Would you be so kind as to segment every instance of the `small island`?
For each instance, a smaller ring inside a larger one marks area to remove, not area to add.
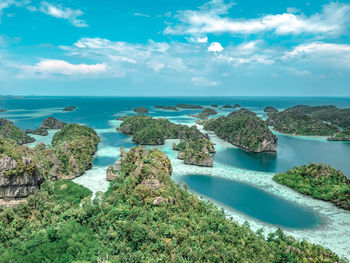
[[[47,129],[45,128],[40,128],[42,127],[35,129],[34,130],[28,129],[25,130],[25,133],[29,134],[33,134],[43,136],[47,136],[49,134]]]
[[[191,116],[201,119],[206,119],[209,117],[207,116],[216,115],[217,113],[217,111],[213,109],[209,108],[204,109],[201,113],[195,115],[191,115]]]
[[[6,112],[6,110],[4,109],[0,109],[0,112]]]
[[[177,107],[173,106],[168,106],[156,105],[153,107],[158,108],[169,111],[179,111]]]
[[[177,145],[173,146],[173,149],[179,151],[178,158],[184,160],[186,164],[190,164],[204,166],[212,166],[213,161],[210,153],[215,152],[213,145],[210,141],[208,136],[199,131],[196,126],[189,127],[185,125],[175,124],[166,119],[162,118],[155,119],[148,116],[140,115],[142,116],[136,116],[126,117],[121,120],[123,121],[117,131],[119,131],[129,135],[133,135],[132,140],[141,145],[163,145],[166,139],[179,139],[182,141]]]
[[[177,104],[176,106],[177,108],[186,109],[202,109],[203,107],[199,105],[195,105],[183,104]]]
[[[64,107],[63,111],[69,111],[67,112],[73,111],[77,108],[74,106],[70,106],[65,108]]]
[[[273,152],[277,151],[277,138],[270,130],[264,121],[258,118],[256,114],[244,108],[243,108],[235,112],[230,113],[227,117],[222,116],[216,119],[211,119],[204,122],[204,129],[213,131],[222,139],[229,142],[234,145],[245,150],[258,153],[263,152]]]
[[[1,118],[0,121],[0,137],[4,139],[10,139],[14,140],[17,144],[21,145],[34,142],[35,140],[34,138],[28,135],[18,127],[14,125],[11,121]]]
[[[45,129],[61,129],[65,127],[66,125],[67,124],[53,117],[48,117],[50,118],[46,118],[41,125],[40,128]]]
[[[134,112],[142,114],[148,113],[149,112],[147,108],[143,107],[136,107],[134,110]]]
[[[264,113],[265,112],[268,114],[273,113],[277,113],[278,111],[275,107],[269,106],[268,106],[264,109]]]
[[[210,104],[212,105],[210,106],[215,108],[219,106],[216,104]]]
[[[331,125],[311,116],[304,113],[298,110],[292,109],[287,109],[283,111],[276,113],[271,113],[266,121],[269,126],[273,126],[274,130],[283,133],[295,135],[316,136],[331,136],[340,131],[338,127]]]
[[[222,108],[227,109],[233,108],[235,107],[228,104],[227,104],[223,106],[222,107]]]
[[[350,211],[350,181],[342,172],[324,164],[316,164],[313,163],[293,168],[284,173],[276,174],[273,178],[274,181],[283,185],[285,185],[303,194],[305,194],[317,199],[329,201],[342,208]]]

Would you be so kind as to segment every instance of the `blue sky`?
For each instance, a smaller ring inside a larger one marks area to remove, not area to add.
[[[227,1],[221,0],[204,1],[136,0],[66,0],[60,1],[0,0],[0,95],[64,95],[137,96],[317,96],[350,96],[350,1],[296,0],[270,1],[248,0]]]

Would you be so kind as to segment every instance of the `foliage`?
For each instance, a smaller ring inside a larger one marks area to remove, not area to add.
[[[201,113],[200,113],[196,115],[193,115],[193,116],[198,118],[201,119],[207,119],[208,117],[208,116],[212,115],[216,115],[217,113],[217,111],[213,109],[209,108],[204,109]]]
[[[183,189],[171,180],[171,167],[169,159],[158,150],[146,151],[139,147],[131,150],[123,161],[121,173],[111,184],[107,193],[92,201],[88,198],[82,199],[80,204],[68,202],[64,198],[57,202],[53,194],[45,188],[28,198],[27,203],[23,203],[14,208],[7,208],[0,212],[0,262],[97,262],[108,258],[108,262],[311,262],[344,262],[329,250],[305,241],[300,242],[289,236],[284,235],[280,229],[266,238],[259,232],[254,234],[247,223],[241,226],[225,217],[225,213],[210,202],[205,202]],[[158,188],[151,188],[144,184],[145,179],[159,180]],[[138,167],[142,167],[141,172],[136,174]]]
[[[26,133],[16,126],[10,121],[1,118],[0,121],[0,137],[4,139],[11,139],[15,141],[16,143],[20,145],[33,142],[36,140],[34,138],[27,135]]]
[[[328,138],[328,140],[333,141],[350,141],[350,127],[346,128],[340,132],[335,135],[334,137]]]
[[[326,136],[330,136],[339,131],[339,129],[332,125],[325,123],[324,122],[298,110],[292,109],[288,109],[281,112],[268,114],[270,115],[266,122],[276,130],[283,133],[298,135],[305,135]]]
[[[313,197],[319,199],[332,202],[345,209],[350,210],[350,180],[341,172],[323,164],[316,164],[310,163],[312,164],[296,167],[284,173],[278,174],[273,177],[274,181],[292,188],[299,192]]]
[[[276,151],[277,145],[277,140],[276,136],[272,134],[265,122],[256,116],[256,114],[244,108],[230,114],[226,117],[223,116],[216,119],[211,119],[204,122],[204,129],[213,131],[221,138],[239,147],[252,152],[272,151]]]
[[[177,107],[173,106],[167,106],[156,105],[153,107],[157,108],[160,108],[164,110],[178,111]]]
[[[195,105],[183,104],[177,104],[176,106],[177,108],[186,109],[202,109],[203,107],[199,105]]]

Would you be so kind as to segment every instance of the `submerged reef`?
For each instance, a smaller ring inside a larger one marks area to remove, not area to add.
[[[324,164],[316,164],[312,163],[310,164],[292,168],[285,173],[277,174],[272,179],[278,183],[279,183],[287,186],[303,194],[309,195],[314,198],[332,202],[336,205],[347,210],[350,210],[350,181],[342,172]]]
[[[204,129],[213,131],[222,139],[229,142],[234,145],[248,151],[259,153],[259,152],[276,151],[277,149],[277,138],[270,130],[264,121],[258,118],[256,114],[242,107],[239,111],[230,113],[227,117],[222,116],[216,119],[211,119],[204,122]]]
[[[332,136],[339,131],[338,127],[331,125],[309,115],[301,111],[293,109],[287,109],[283,111],[276,113],[271,113],[266,121],[269,126],[273,126],[274,129],[279,132],[296,135]]]
[[[11,121],[1,118],[0,121],[0,138],[6,139],[10,139],[14,140],[17,144],[21,145],[34,142],[35,140],[34,138],[28,135],[18,127],[14,125]]]

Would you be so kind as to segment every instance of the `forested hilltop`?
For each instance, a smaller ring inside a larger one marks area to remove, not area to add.
[[[329,250],[305,241],[299,242],[279,230],[265,239],[261,232],[255,233],[245,224],[241,226],[227,219],[224,213],[211,203],[205,202],[192,195],[171,180],[172,167],[169,159],[161,152],[157,150],[148,151],[141,147],[133,147],[123,158],[119,174],[111,184],[106,193],[91,201],[89,191],[69,181],[45,182],[41,189],[15,208],[6,208],[0,212],[0,262],[152,262],[345,262]]]
[[[265,122],[254,113],[242,107],[240,110],[231,113],[225,117],[223,116],[216,119],[210,119],[204,122],[204,129],[213,131],[221,138],[226,141],[227,141],[236,146],[251,152],[256,152],[277,151],[277,138],[269,129]]]

